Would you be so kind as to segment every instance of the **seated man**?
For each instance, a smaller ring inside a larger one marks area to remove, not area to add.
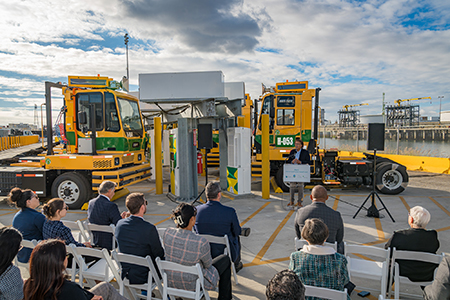
[[[394,247],[398,250],[416,251],[432,253],[436,253],[440,245],[436,230],[426,230],[425,227],[429,222],[431,217],[429,212],[424,208],[420,206],[416,206],[412,208],[411,207],[408,218],[408,223],[411,228],[403,230],[396,231],[385,245],[385,249],[391,246],[391,251]],[[400,275],[408,277],[412,281],[429,281],[433,280],[434,270],[438,265],[426,262],[406,261],[399,260]]]
[[[344,230],[343,221],[340,213],[327,206],[325,203],[328,198],[326,189],[322,185],[317,185],[312,189],[310,197],[313,203],[298,210],[295,219],[295,230],[297,238],[302,239],[301,232],[306,220],[312,218],[320,218],[327,226],[330,234],[325,242],[332,243],[338,242],[337,249],[338,253],[344,254],[344,246],[343,242]]]
[[[294,300],[305,300],[305,287],[302,283],[297,275],[293,271],[289,270],[282,270],[276,274],[268,283],[266,286],[266,296],[267,300],[283,300],[287,299]]]
[[[131,216],[118,222],[116,229],[116,236],[119,246],[120,252],[122,253],[145,257],[149,254],[156,267],[155,260],[157,256],[164,260],[164,250],[162,247],[156,227],[152,224],[144,220],[144,215],[147,210],[147,203],[142,193],[132,193],[127,196],[126,201],[126,206],[131,214]],[[148,274],[148,268],[126,264],[122,264],[123,276],[128,278],[131,284],[141,284],[147,282]]]
[[[127,212],[120,213],[117,204],[110,202],[115,193],[116,183],[109,181],[103,181],[98,188],[99,196],[89,201],[88,212],[88,220],[90,224],[104,225],[108,225],[112,224],[116,225],[119,220],[127,216]],[[94,246],[107,249],[112,251],[112,234],[103,232],[98,232],[94,231],[92,241]]]
[[[424,299],[429,300],[450,299],[450,257],[446,256],[441,262],[437,270],[436,275],[432,284],[425,287],[424,292]]]
[[[236,271],[242,270],[242,265],[240,251],[240,243],[239,236],[241,233],[241,229],[235,209],[230,207],[225,206],[220,203],[221,195],[221,190],[219,182],[209,182],[205,189],[207,203],[197,207],[197,215],[194,230],[197,234],[205,234],[217,236],[222,236],[227,235],[228,237],[231,250],[231,256],[236,266]],[[224,245],[215,244],[211,244],[211,255],[214,258],[224,253]]]

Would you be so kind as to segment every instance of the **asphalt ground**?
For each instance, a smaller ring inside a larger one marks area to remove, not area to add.
[[[295,211],[288,209],[286,205],[289,200],[289,193],[277,194],[271,188],[271,196],[269,200],[261,199],[261,178],[253,178],[252,187],[252,195],[236,197],[225,194],[221,203],[235,208],[242,226],[251,228],[251,234],[247,237],[241,237],[243,269],[238,273],[238,285],[233,284],[233,299],[265,299],[265,285],[278,271],[288,268],[290,254],[294,251],[294,225]],[[348,243],[370,245],[382,248],[393,231],[408,228],[407,219],[409,208],[420,204],[431,212],[431,220],[426,229],[437,229],[441,246],[437,253],[450,252],[450,175],[409,171],[410,183],[406,190],[398,195],[379,195],[395,220],[391,220],[385,211],[380,211],[380,218],[367,217],[364,209],[354,219],[353,216],[371,190],[366,188],[354,189],[330,189],[327,204],[340,212],[343,218],[345,227],[344,241]],[[130,192],[143,192],[149,203],[145,219],[158,227],[175,227],[169,213],[178,205],[166,196],[169,179],[165,169],[164,180],[164,195],[155,195],[155,181],[142,182],[129,188]],[[0,198],[0,226],[11,226],[16,209]],[[355,290],[361,290],[361,286],[372,288],[367,299],[377,299],[380,284],[376,281],[353,278],[352,280],[357,286]],[[86,211],[70,210],[65,218],[67,220],[86,220]],[[421,296],[420,288],[402,286],[401,291]],[[115,201],[121,212],[125,210],[125,196]],[[218,170],[209,170],[209,180],[218,180]],[[310,204],[310,189],[305,191],[304,205]],[[354,291],[351,299],[361,299]],[[205,183],[205,177],[199,177],[199,183]],[[24,278],[29,276],[24,268],[22,272]],[[211,297],[216,297],[216,292],[210,292]],[[203,190],[203,185],[199,184],[199,191]]]

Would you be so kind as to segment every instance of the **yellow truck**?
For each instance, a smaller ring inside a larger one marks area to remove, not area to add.
[[[145,132],[138,99],[126,93],[119,91],[120,83],[107,77],[99,76],[68,76],[68,84],[46,82],[47,139],[49,140],[46,152],[34,157],[24,157],[9,166],[0,168],[0,195],[7,195],[12,187],[30,188],[42,197],[55,197],[62,198],[70,208],[80,208],[85,202],[89,200],[102,181],[107,180],[115,182],[118,190],[138,182],[142,181],[151,176],[151,168],[146,158],[149,137]],[[54,148],[52,142],[53,134],[51,88],[60,88],[62,92],[64,102],[55,129],[61,144]]]

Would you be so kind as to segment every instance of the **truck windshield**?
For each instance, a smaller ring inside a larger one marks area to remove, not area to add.
[[[126,132],[128,137],[132,137],[136,136],[143,137],[143,131],[140,113],[139,108],[137,102],[132,101],[122,98],[118,98],[119,111],[121,118],[124,131]]]

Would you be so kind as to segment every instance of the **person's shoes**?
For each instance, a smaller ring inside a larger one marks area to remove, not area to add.
[[[239,235],[244,236],[246,237],[250,235],[251,229],[252,228],[244,227],[246,228],[241,228],[241,234]]]
[[[243,269],[243,265],[242,261],[240,261],[235,265],[236,273],[237,273],[241,270]]]
[[[292,202],[290,202],[286,205],[289,207],[290,206],[294,206],[294,203]]]
[[[300,209],[301,206],[302,208],[303,206],[302,202],[298,202],[297,205]]]

